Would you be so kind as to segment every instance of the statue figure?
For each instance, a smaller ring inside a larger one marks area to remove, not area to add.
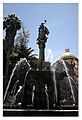
[[[48,31],[47,27],[44,26],[45,23],[41,23],[40,28],[39,26],[39,31],[38,40],[37,38],[38,42],[46,42],[47,41],[47,37],[49,33],[49,29]],[[46,23],[46,20],[45,21]]]

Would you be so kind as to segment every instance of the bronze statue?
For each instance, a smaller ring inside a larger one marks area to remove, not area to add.
[[[49,33],[49,29],[48,31],[47,27],[44,26],[45,23],[41,23],[40,27],[39,28],[38,40],[37,38],[38,42],[45,42],[43,43],[47,42],[47,37]],[[46,23],[46,20],[45,21]]]

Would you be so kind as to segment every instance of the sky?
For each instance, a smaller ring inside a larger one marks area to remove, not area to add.
[[[38,29],[40,24],[46,20],[47,20],[46,24],[44,25],[49,29],[50,35],[49,33],[48,39],[46,44],[45,53],[45,59],[51,62],[53,62],[57,59],[58,59],[60,55],[62,55],[65,51],[66,48],[69,48],[72,53],[77,57],[78,57],[78,4],[76,3],[4,3],[3,6],[3,16],[8,16],[8,14],[15,13],[21,20],[23,24],[27,31],[28,30],[29,30],[30,36],[29,40],[28,47],[32,47],[34,49],[34,53],[39,54],[39,49],[37,43],[36,45],[36,41],[38,37]]]

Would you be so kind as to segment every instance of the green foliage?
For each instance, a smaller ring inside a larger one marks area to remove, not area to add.
[[[13,30],[13,28],[17,30],[19,30],[21,27],[21,22],[19,18],[19,16],[18,18],[15,14],[11,14],[9,15],[7,16],[9,17],[4,17],[3,25],[3,29],[12,28]]]
[[[5,31],[6,32],[5,39],[3,42],[3,52],[4,56],[3,54],[4,59],[3,57],[4,61],[3,59],[4,64],[3,68],[4,66],[4,73],[6,82],[5,80],[5,87],[7,84],[9,75],[8,77],[8,75],[10,60],[10,54],[14,45],[14,39],[17,32],[17,29],[18,31],[21,27],[21,21],[15,14],[11,14],[6,17],[4,17],[3,24],[3,28]]]
[[[26,32],[24,29],[20,31],[19,31],[18,35],[16,37],[13,49],[11,53],[11,61],[12,63],[16,63],[20,58],[24,58],[25,57],[28,61],[30,64],[32,68],[37,69],[38,65],[37,67],[38,63],[38,59],[36,57],[37,55],[32,53],[35,51],[30,47],[28,49],[27,45],[29,41],[29,36],[30,35],[27,30]]]
[[[18,45],[19,47],[23,47],[22,46],[26,48],[26,46],[29,41],[29,35],[30,35],[28,31],[24,31],[24,33],[21,29],[21,31],[19,31],[17,36],[15,40],[15,45]]]
[[[19,59],[24,57],[27,58],[27,59],[31,65],[34,69],[37,69],[37,63],[38,59],[36,58],[36,54],[33,54],[34,50],[30,47],[29,49],[27,46],[27,45],[29,41],[29,35],[30,35],[28,31],[26,31],[22,25],[21,21],[15,14],[11,14],[6,17],[4,17],[3,24],[3,28],[6,32],[5,41],[4,39],[3,43],[4,58],[2,59],[5,59],[4,62],[5,63],[7,64],[4,64],[4,75],[8,75],[8,74],[10,75],[12,71],[13,68],[18,60],[21,60]],[[22,28],[17,34],[17,29],[18,31],[22,26]],[[9,51],[9,57],[7,53],[7,52]],[[7,72],[5,74],[5,68]],[[16,34],[16,38],[15,36]]]

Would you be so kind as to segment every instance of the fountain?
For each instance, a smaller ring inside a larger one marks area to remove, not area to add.
[[[24,84],[25,88],[24,89],[23,100],[22,105],[24,109],[29,103],[31,106],[32,102],[30,103],[28,102],[32,100],[29,100],[30,99],[29,94],[32,96],[31,94],[33,90],[33,86],[35,86],[34,95],[34,100],[33,104],[34,102],[33,107],[36,109],[46,109],[53,108],[53,103],[54,105],[55,98],[54,93],[55,95],[54,86],[54,82],[52,78],[52,74],[50,70],[48,70],[45,62],[45,56],[44,52],[45,48],[45,44],[47,41],[47,37],[49,33],[48,29],[43,25],[46,23],[41,23],[40,27],[39,28],[39,33],[37,41],[37,43],[39,46],[39,66],[38,71],[31,70],[29,73],[27,71],[25,82],[25,86]],[[26,101],[26,97],[27,95],[28,101]],[[31,89],[31,91],[29,91],[29,86]],[[27,92],[28,90],[29,92],[29,93]]]
[[[8,100],[10,105],[10,101],[13,102],[9,99],[11,96],[12,100],[14,95],[15,97],[14,98],[17,96],[15,95],[17,91],[18,89],[19,91],[19,86],[23,86],[24,82],[25,75],[28,70],[29,68],[30,70],[30,64],[28,63],[26,58],[20,58],[20,59],[16,64],[12,71],[12,73],[9,80],[5,93],[4,98],[4,104],[6,100],[8,104]]]
[[[63,60],[58,60],[52,65],[51,70],[52,72],[53,70],[53,77],[55,84],[56,94],[55,92],[56,96],[56,100],[59,108],[60,107],[65,107],[65,106],[69,108],[70,107],[78,106],[77,105],[78,101],[77,97],[78,99],[78,89],[76,84],[74,80],[70,75],[68,72],[70,70],[69,68],[70,64],[69,64]]]
[[[32,109],[42,110],[45,109],[50,109],[54,110],[57,109],[65,109],[65,108],[69,109],[71,106],[72,110],[78,103],[78,91],[77,86],[74,80],[70,74],[69,75],[70,68],[70,64],[69,64],[63,60],[57,60],[52,66],[48,65],[47,67],[45,60],[45,53],[44,55],[45,48],[45,44],[47,41],[48,36],[49,32],[47,28],[44,24],[46,23],[42,23],[41,24],[39,28],[39,32],[38,36],[37,43],[39,47],[39,66],[37,71],[33,70],[30,66],[28,62],[25,57],[19,60],[15,66],[10,77],[10,79],[7,87],[5,92],[4,99],[4,106],[7,106],[13,108]],[[46,20],[44,21],[46,22]]]
[[[67,68],[65,63],[63,59],[62,61],[65,68],[66,74],[67,74],[70,87],[73,99],[73,100],[75,104],[75,98],[73,88],[71,82],[70,76],[69,76]]]

